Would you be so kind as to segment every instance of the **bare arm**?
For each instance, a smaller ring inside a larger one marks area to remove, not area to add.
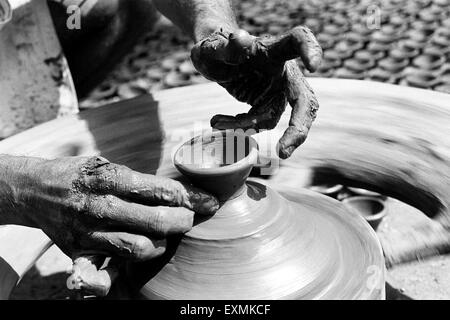
[[[190,35],[195,42],[197,42],[205,38],[215,31],[221,30],[232,32],[238,29],[238,27],[234,12],[233,12],[230,0],[154,0],[157,9],[184,31]]]

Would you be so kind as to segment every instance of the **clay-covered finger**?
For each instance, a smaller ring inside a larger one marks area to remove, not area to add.
[[[266,38],[261,40],[262,44],[267,47],[267,52],[269,59],[281,62],[291,60],[300,57],[308,70],[314,72],[319,66],[322,60],[322,49],[314,35],[307,27],[301,26],[297,26],[280,37]]]
[[[241,129],[245,130],[252,129],[256,130],[265,129],[273,129],[277,124],[286,106],[286,98],[284,93],[268,95],[263,104],[257,107],[252,107],[248,113],[239,114],[235,116],[217,114],[211,119],[210,123],[213,128],[218,130],[237,129]]]
[[[166,240],[153,240],[145,236],[122,232],[95,231],[90,234],[81,240],[81,245],[94,251],[94,250],[100,253],[110,255],[121,257],[138,261],[145,261],[156,258],[164,254],[166,247]]]
[[[126,201],[111,195],[93,197],[88,204],[88,209],[105,228],[142,234],[158,238],[163,238],[172,235],[183,234],[191,230],[193,224],[194,212],[186,208],[180,207],[148,206]]]
[[[284,159],[288,158],[306,139],[313,121],[315,120],[316,115],[318,108],[318,103],[313,91],[301,73],[294,60],[286,65],[286,70],[289,83],[288,94],[288,101],[292,107],[292,111],[288,127],[281,138],[278,144],[278,148],[279,156]]]
[[[148,205],[158,205],[178,207],[184,207],[200,214],[212,214],[216,212],[219,207],[219,201],[212,195],[196,187],[163,177],[140,173],[123,166],[109,163],[105,163],[97,167],[93,175],[90,175],[86,183],[98,193],[111,194],[140,203]]]

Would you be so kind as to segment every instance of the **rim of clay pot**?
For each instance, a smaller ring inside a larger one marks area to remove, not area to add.
[[[176,167],[192,174],[199,175],[221,175],[235,172],[245,167],[253,166],[257,164],[258,156],[258,145],[255,139],[238,131],[230,130],[223,130],[219,131],[215,131],[211,133],[202,134],[195,137],[182,144],[175,153],[173,158],[173,162]],[[186,164],[180,159],[182,150],[187,147],[191,147],[198,142],[195,140],[202,139],[201,141],[211,141],[212,138],[219,138],[224,139],[231,137],[242,137],[248,140],[249,144],[249,150],[242,159],[232,163],[217,167],[200,167],[190,164]]]
[[[348,186],[347,189],[356,194],[358,194],[358,196],[377,197],[383,197],[383,195],[377,192],[369,190],[363,188],[351,187]]]
[[[387,212],[385,202],[377,197],[369,196],[352,196],[354,197],[350,197],[343,200],[342,203],[348,206],[350,206],[352,202],[363,201],[377,202],[382,208],[380,212],[375,214],[367,215],[361,214],[362,217],[367,221],[374,221],[383,219],[387,214]],[[352,208],[356,212],[360,213],[359,210]]]
[[[339,184],[329,184],[323,183],[325,184],[312,185],[309,189],[316,192],[326,195],[337,193],[343,189],[343,185]]]

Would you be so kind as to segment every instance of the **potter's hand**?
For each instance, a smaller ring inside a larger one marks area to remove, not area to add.
[[[197,43],[192,50],[191,57],[196,68],[207,78],[220,84],[239,101],[248,103],[252,106],[249,112],[235,116],[217,115],[211,119],[211,125],[217,129],[271,129],[275,127],[285,109],[288,101],[292,107],[292,111],[289,126],[280,140],[278,146],[279,155],[283,158],[288,158],[296,148],[304,142],[306,138],[311,125],[316,116],[318,105],[317,100],[311,88],[306,81],[294,59],[300,57],[308,70],[315,71],[321,62],[322,50],[317,41],[309,29],[299,26],[279,37],[266,37],[260,38],[249,35],[245,30],[239,30],[234,33],[220,31],[214,33]]]
[[[81,254],[89,252],[121,257],[136,260],[148,260],[161,255],[165,250],[164,238],[169,235],[186,233],[192,227],[194,212],[201,214],[211,214],[219,207],[216,199],[200,190],[169,179],[136,172],[126,167],[110,163],[102,157],[69,157],[49,161],[41,160],[31,166],[35,175],[25,178],[19,191],[20,206],[31,213],[27,214],[27,224],[41,228],[65,253],[74,258]]]

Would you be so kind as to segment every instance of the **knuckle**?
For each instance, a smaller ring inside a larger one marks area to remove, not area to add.
[[[108,175],[108,173],[112,172],[116,165],[112,164],[106,159],[102,157],[96,156],[87,158],[81,166],[80,171],[80,175],[79,180],[84,187],[87,188],[97,187],[103,183]]]

